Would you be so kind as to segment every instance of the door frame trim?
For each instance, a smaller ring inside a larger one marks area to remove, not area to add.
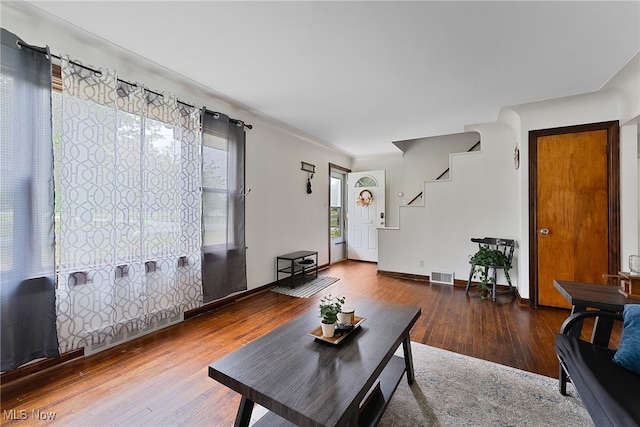
[[[327,206],[327,230],[328,242],[327,246],[328,250],[328,264],[331,265],[331,236],[329,231],[330,227],[331,203],[331,174],[332,170],[336,170],[344,173],[346,178],[346,174],[352,172],[351,170],[333,163],[329,162],[328,165],[328,169],[327,188],[329,189],[328,193]],[[348,225],[345,218],[343,226],[343,230],[346,232]],[[342,214],[346,217],[346,210],[344,210]],[[347,237],[345,234],[345,246],[347,243]],[[342,209],[346,209],[346,205],[345,207]],[[346,248],[345,250],[345,256],[346,254]]]
[[[608,231],[609,239],[608,274],[615,275],[620,268],[620,160],[619,121],[604,122],[529,131],[529,150],[528,154],[529,178],[529,284],[530,306],[538,307],[538,256],[537,231],[538,227],[537,220],[537,138],[545,136],[605,130],[607,131],[607,164],[608,186]]]

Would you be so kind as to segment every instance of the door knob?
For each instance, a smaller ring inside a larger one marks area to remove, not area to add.
[[[549,234],[549,230],[545,228],[544,228],[540,230],[539,229],[539,233],[543,235],[547,235]]]

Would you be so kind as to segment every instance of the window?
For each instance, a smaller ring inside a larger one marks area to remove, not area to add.
[[[244,221],[244,166],[245,138],[244,123],[230,118],[223,114],[203,109],[201,118],[202,128],[202,250],[204,256],[202,274],[204,299],[205,303],[225,296],[237,291],[246,290],[246,255]]]
[[[340,237],[342,234],[342,225],[341,221],[342,215],[342,190],[342,179],[331,177],[331,183],[330,196],[331,200],[330,213],[330,237]]]
[[[377,184],[376,180],[372,177],[368,176],[365,176],[361,178],[356,182],[355,187],[375,187],[378,185]]]
[[[52,68],[52,135],[53,149],[54,153],[59,153],[61,149],[62,131],[62,90],[61,67],[54,64]],[[57,194],[54,198],[54,221],[55,235],[59,237],[60,231],[60,198]],[[54,164],[54,183],[60,183],[62,167],[60,156],[53,156]],[[60,244],[55,244],[55,259],[60,260]],[[59,186],[55,185],[53,191],[58,192]]]
[[[207,247],[227,244],[229,193],[227,181],[228,140],[212,133],[204,132],[203,137],[202,155],[203,159],[202,171],[203,211],[203,246]]]

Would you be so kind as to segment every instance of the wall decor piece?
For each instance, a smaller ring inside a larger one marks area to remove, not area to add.
[[[372,193],[368,190],[362,190],[359,195],[358,200],[357,198],[356,203],[358,206],[367,207],[373,202],[373,197]]]
[[[315,171],[315,165],[301,161],[301,170],[305,171],[309,173],[307,180],[307,191],[306,189],[307,194],[312,194],[311,183],[311,179],[313,178]]]
[[[301,161],[301,170],[311,173],[315,173],[315,165]]]

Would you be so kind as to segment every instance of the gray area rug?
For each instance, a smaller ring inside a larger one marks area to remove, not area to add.
[[[340,279],[327,276],[318,276],[318,277],[307,282],[296,286],[293,289],[287,286],[277,286],[271,289],[271,291],[290,296],[302,298],[307,298],[326,288]]]
[[[557,427],[594,426],[592,421],[571,384],[567,386],[568,397],[560,395],[555,379],[413,342],[412,347],[416,381],[409,387],[404,376],[378,426],[386,427],[393,426],[455,427],[460,426],[506,426]],[[256,405],[252,419],[253,423],[266,413],[266,409]],[[395,355],[402,356],[402,348]]]

